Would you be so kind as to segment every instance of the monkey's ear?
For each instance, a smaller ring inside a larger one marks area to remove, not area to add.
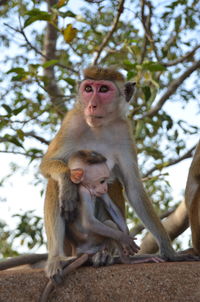
[[[125,83],[125,91],[124,89],[125,93],[125,99],[128,103],[130,101],[135,91],[135,87],[136,83],[134,82],[129,82]]]
[[[84,170],[80,168],[76,168],[78,169],[71,169],[70,172],[70,178],[73,183],[78,184],[83,180]]]

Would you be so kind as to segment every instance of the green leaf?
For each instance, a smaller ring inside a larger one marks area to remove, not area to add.
[[[65,81],[72,86],[75,86],[76,82],[74,79],[67,77],[69,78],[64,78],[64,82]]]
[[[13,68],[8,71],[7,70],[7,74],[11,73],[24,74],[25,72],[24,68],[19,67],[17,68]]]
[[[18,137],[22,140],[24,140],[24,132],[20,129],[18,129],[17,132]]]
[[[148,70],[152,72],[165,71],[166,69],[166,67],[159,63],[151,62],[146,62],[142,64],[142,66],[144,70]]]
[[[56,3],[56,7],[60,8],[67,4],[69,1],[70,0],[58,0],[57,5]]]
[[[13,136],[7,134],[3,137],[5,138],[10,142],[19,147],[23,148],[23,146],[17,138]]]
[[[16,115],[17,115],[24,110],[24,109],[28,106],[24,105],[20,107],[14,110],[13,109],[13,114]]]
[[[54,65],[60,61],[56,60],[48,60],[50,61],[46,61],[42,66],[45,68],[47,68],[53,65]]]
[[[3,104],[2,107],[6,110],[8,114],[11,114],[12,113],[12,109],[10,108],[11,107],[5,104]]]
[[[127,76],[127,80],[131,80],[133,78],[137,75],[137,72],[135,71],[128,71]]]
[[[135,69],[136,71],[136,67],[137,63],[132,63],[128,60],[124,60],[123,63],[125,69],[128,70]]]
[[[175,30],[178,32],[180,28],[182,20],[182,16],[181,15],[179,16],[175,19]]]
[[[65,12],[59,12],[59,15],[64,18],[68,17],[75,18],[76,16],[77,15],[73,13],[73,12],[69,10]]]
[[[29,16],[26,20],[24,24],[24,27],[26,27],[33,23],[34,22],[39,20],[42,21],[50,21],[51,19],[51,14],[47,13],[49,12],[42,11],[38,9],[32,9],[34,10],[27,11],[26,14],[27,15]]]
[[[151,90],[149,86],[145,86],[141,88],[143,89],[142,90],[144,94],[145,98],[146,103],[150,98],[151,96]]]
[[[138,120],[137,123],[135,133],[136,138],[137,138],[141,137],[142,131],[144,127],[144,121],[142,120]]]

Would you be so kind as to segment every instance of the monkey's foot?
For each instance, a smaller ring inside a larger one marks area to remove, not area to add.
[[[52,282],[57,285],[58,284],[62,283],[63,279],[63,267],[70,263],[74,260],[74,257],[66,257],[57,256],[50,258],[47,263],[46,270],[47,277],[49,277]]]
[[[131,264],[148,263],[161,263],[166,261],[162,259],[162,258],[156,255],[144,254],[145,255],[128,256],[121,255],[120,257],[121,263],[126,264]]]
[[[165,257],[164,255],[163,259],[165,259],[167,261],[171,262],[192,261],[200,261],[200,256],[198,256],[190,254],[175,254],[171,257]]]
[[[112,265],[114,262],[114,256],[108,251],[110,250],[104,249],[100,251],[93,255],[91,259],[92,264],[94,267],[105,266]]]

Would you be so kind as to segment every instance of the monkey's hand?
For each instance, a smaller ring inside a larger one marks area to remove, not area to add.
[[[134,241],[135,238],[131,237],[131,236],[124,233],[123,232],[119,242],[121,244],[122,248],[122,253],[127,256],[129,255],[133,255],[138,252],[140,248]]]
[[[69,176],[66,172],[66,174],[62,174],[62,175],[59,182],[59,203],[61,216],[68,222],[73,222],[76,216],[77,212],[78,198],[79,200],[77,185],[71,182],[70,178],[69,180]]]

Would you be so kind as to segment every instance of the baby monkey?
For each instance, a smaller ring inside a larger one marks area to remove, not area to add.
[[[74,223],[68,223],[66,229],[72,244],[75,248],[77,256],[85,253],[97,258],[105,250],[105,258],[106,257],[110,257],[110,262],[108,260],[104,263],[111,264],[114,262],[114,257],[106,254],[106,251],[112,250],[108,247],[112,246],[114,252],[120,259],[121,263],[161,262],[163,261],[159,258],[148,255],[143,255],[136,257],[131,257],[139,251],[139,246],[134,242],[134,238],[129,233],[125,220],[120,211],[112,201],[107,193],[108,189],[108,183],[110,179],[110,172],[106,162],[106,158],[97,152],[88,150],[81,150],[72,154],[68,163],[70,171],[70,177],[72,182],[78,185],[79,199],[78,213]]]

